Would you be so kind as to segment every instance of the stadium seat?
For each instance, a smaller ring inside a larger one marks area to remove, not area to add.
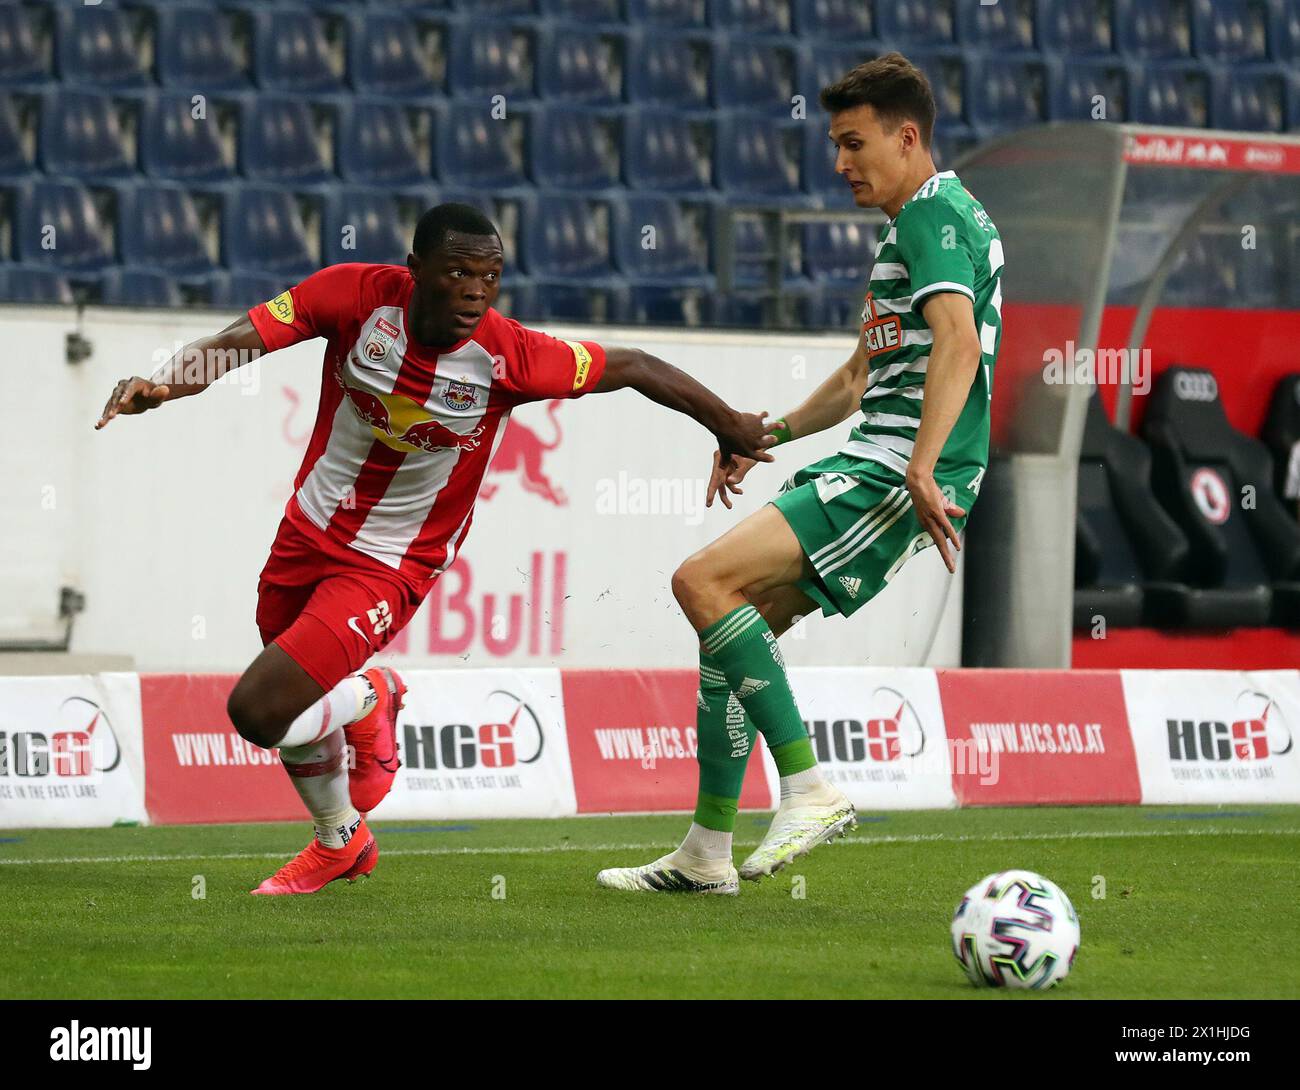
[[[716,98],[718,106],[790,115],[793,97],[796,92],[797,57],[794,51],[786,47],[733,39],[720,48],[715,57]]]
[[[22,98],[14,94],[0,93],[0,178],[22,178],[31,172],[35,165],[36,133],[36,112],[35,100]]]
[[[873,265],[877,232],[874,227],[864,223],[806,224],[802,230],[802,265],[804,274],[816,284],[835,286],[851,286],[857,289],[859,300]]]
[[[1211,92],[1210,77],[1204,66],[1194,62],[1159,64],[1144,64],[1135,68],[1130,115],[1132,120],[1146,124],[1200,128],[1208,123]]]
[[[1279,6],[1279,11],[1270,35],[1271,54],[1276,61],[1300,61],[1300,3],[1295,0],[1284,0]]]
[[[714,132],[712,123],[664,111],[638,110],[627,115],[624,136],[624,169],[627,182],[632,188],[687,193],[702,193],[711,191]]]
[[[227,265],[235,269],[274,273],[282,278],[308,275],[317,267],[318,262],[303,213],[294,194],[283,189],[245,186],[234,191],[227,197],[223,221],[223,241]]]
[[[453,95],[478,98],[532,98],[535,86],[534,33],[522,26],[503,26],[469,23],[457,26],[451,37],[449,73],[449,87]]]
[[[620,312],[619,289],[607,287],[594,287],[588,284],[577,284],[542,282],[526,286],[527,311],[523,314],[545,322],[593,323],[612,322]]]
[[[1119,51],[1130,56],[1148,59],[1174,59],[1187,58],[1193,56],[1192,29],[1192,0],[1116,0],[1116,44]]]
[[[698,35],[681,35],[669,33],[638,34],[629,39],[629,54],[636,59],[627,71],[628,99],[639,106],[662,106],[693,110],[709,109],[711,101],[712,46],[709,38]]]
[[[622,0],[540,0],[543,13],[558,20],[588,26],[606,24],[623,24]]]
[[[182,293],[175,281],[165,273],[119,266],[106,270],[101,276],[99,286],[99,301],[106,305],[140,307],[160,307],[174,308],[182,306]]]
[[[347,187],[331,195],[324,220],[321,258],[326,265],[348,262],[404,263],[409,250],[413,231],[408,230],[398,201],[388,191]]]
[[[451,6],[457,10],[477,16],[501,17],[506,16],[534,16],[538,10],[538,0],[451,0]]]
[[[636,286],[657,285],[663,287],[705,287],[713,285],[709,273],[709,238],[710,222],[706,205],[685,206],[670,198],[647,196],[635,196],[619,202],[615,209],[613,253],[619,270]]]
[[[872,39],[875,31],[874,4],[869,0],[795,0],[795,24],[800,36],[806,38],[819,38],[841,43],[851,41]]]
[[[1025,61],[1017,58],[1000,57],[984,61],[969,79],[974,93],[969,100],[968,117],[972,125],[990,127],[1022,127],[1046,120],[1048,113],[1048,93],[1046,68],[1041,61]]]
[[[931,83],[936,102],[938,123],[946,125],[957,124],[968,119],[967,107],[968,93],[968,64],[963,53],[956,50],[926,50],[914,49],[909,52],[910,59],[924,72]]]
[[[882,53],[881,47],[868,45],[850,46],[816,46],[805,55],[799,90],[806,95],[810,117],[819,113],[819,96],[822,89],[838,81],[854,68]],[[827,125],[816,125],[824,137]]]
[[[1052,120],[1070,121],[1099,120],[1122,122],[1130,117],[1129,68],[1119,60],[1069,58],[1048,64],[1048,117]],[[1096,115],[1098,109],[1104,110],[1104,116]]]
[[[255,15],[254,71],[258,86],[265,91],[293,93],[328,93],[342,90],[344,86],[345,55],[340,20],[328,18],[309,9],[278,6],[273,10],[261,10]]]
[[[51,77],[53,43],[49,9],[16,4],[0,4],[0,85],[41,84]]]
[[[124,194],[119,219],[119,244],[124,263],[185,276],[196,276],[210,273],[214,268],[213,254],[209,249],[198,210],[188,191],[178,185],[160,184],[140,184]]]
[[[800,190],[801,122],[755,125],[753,118],[733,113],[719,124],[715,168],[720,185],[734,197],[743,199],[794,200],[806,201]]]
[[[1187,535],[1190,547],[1186,575],[1192,589],[1185,595],[1171,593],[1156,600],[1154,622],[1207,626],[1260,625],[1291,611],[1300,599],[1300,529],[1286,513],[1273,492],[1273,470],[1266,446],[1229,426],[1214,377],[1209,371],[1176,367],[1159,375],[1141,429],[1153,455],[1153,482],[1158,499]],[[1247,493],[1253,502],[1242,502]]]
[[[149,64],[154,51],[147,15],[143,10],[102,6],[60,5],[57,11],[58,26],[57,41],[59,77],[67,84],[87,84],[116,88],[133,88],[153,83]]]
[[[556,25],[543,37],[538,76],[540,93],[548,102],[581,103],[598,106],[621,104],[623,96],[623,76],[625,65],[625,52],[623,36],[605,32],[593,32],[570,26]]]
[[[1153,586],[1153,596],[1186,597],[1191,593],[1181,582],[1181,573],[1189,555],[1188,538],[1158,503],[1151,487],[1151,456],[1144,442],[1110,425],[1098,394],[1094,394],[1089,400],[1079,462],[1074,584],[1074,627],[1090,629],[1100,615],[1108,627],[1131,627],[1142,623],[1148,585]]]
[[[43,104],[40,137],[40,157],[43,168],[51,175],[64,175],[85,180],[106,180],[124,177],[135,172],[134,148],[128,139],[121,118],[125,107],[102,93],[76,90],[62,90],[48,93]]]
[[[211,98],[201,103],[202,116],[195,117],[200,107],[193,102],[194,96],[185,93],[159,92],[144,99],[139,142],[139,155],[144,172],[152,177],[189,182],[222,182],[235,176],[236,144],[233,112]]]
[[[619,185],[621,174],[621,162],[617,121],[613,116],[595,114],[590,108],[574,109],[552,107],[539,113],[534,120],[530,144],[531,176],[540,187],[587,190],[599,190]]]
[[[712,24],[727,34],[774,35],[789,35],[793,23],[790,0],[714,0],[712,15]]]
[[[451,101],[437,133],[437,158],[439,174],[445,183],[470,188],[483,187],[498,190],[524,185],[525,180],[524,157],[526,144],[524,122],[516,111],[506,119],[494,121],[481,101]]]
[[[254,181],[290,184],[309,184],[323,182],[333,177],[330,146],[318,130],[312,107],[306,99],[260,97],[246,101],[242,109],[240,127],[240,154],[241,174]]]
[[[1269,28],[1271,17],[1269,0],[1195,0],[1194,9],[1193,39],[1196,56],[1206,59],[1231,62],[1266,61],[1269,56]]]
[[[630,22],[647,23],[659,26],[702,29],[708,26],[708,0],[628,0]]]
[[[347,182],[368,185],[408,186],[426,184],[430,181],[430,166],[434,121],[431,111],[404,107],[382,99],[354,99],[340,110],[338,145],[340,174]]]
[[[955,40],[957,0],[892,0],[877,5],[878,35],[884,42],[914,43],[932,45],[950,44]]]
[[[1271,132],[1284,131],[1288,126],[1288,99],[1290,91],[1287,74],[1283,68],[1252,68],[1248,70],[1239,66],[1216,77],[1209,120],[1211,127],[1220,129]]]
[[[349,40],[351,81],[357,92],[396,97],[422,97],[440,93],[445,85],[446,49],[447,29],[440,24],[423,23],[403,14],[377,11],[371,8],[356,18],[352,26]]]
[[[617,320],[623,324],[643,326],[696,327],[712,322],[714,307],[712,297],[702,289],[635,284],[617,295]]]
[[[1275,493],[1287,508],[1293,518],[1300,518],[1300,373],[1293,373],[1282,377],[1274,388],[1261,437],[1273,460]]]
[[[58,271],[44,267],[7,264],[0,266],[0,301],[33,305],[56,304],[71,304],[75,302],[74,292],[67,278]]]
[[[176,6],[162,4],[157,7],[158,29],[157,61],[159,80],[163,86],[189,91],[233,91],[245,89],[250,83],[248,44],[237,32],[237,17],[234,13],[206,5]]]
[[[1115,43],[1112,0],[1043,0],[1038,19],[1039,40],[1044,48],[1069,54],[1073,57],[1112,53]]]
[[[958,4],[958,36],[964,45],[1002,55],[1034,51],[1037,38],[1038,0],[1000,0],[993,4]]]
[[[607,276],[611,273],[611,235],[610,210],[607,204],[569,195],[543,194],[532,201],[526,218],[521,249],[521,263],[528,274],[539,279],[589,282],[591,278]]]
[[[236,271],[215,274],[209,281],[209,295],[212,306],[245,310],[272,299],[295,283],[301,276],[282,276]]]
[[[69,272],[81,270],[96,271],[114,262],[113,225],[100,211],[90,190],[76,182],[38,180],[21,189],[15,225],[17,237],[16,257],[26,263],[49,266]]]

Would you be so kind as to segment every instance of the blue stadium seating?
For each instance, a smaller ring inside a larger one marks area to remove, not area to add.
[[[370,8],[354,20],[350,40],[350,71],[352,83],[357,92],[396,97],[422,97],[442,91],[444,79],[439,70],[445,56],[445,26],[421,25],[406,15],[379,11]]]
[[[957,5],[959,35],[963,44],[985,50],[1008,54],[1031,51],[1035,48],[1037,38],[1038,0],[1000,0],[993,4],[982,4],[974,3]]]
[[[277,5],[275,9],[257,12],[254,54],[254,69],[259,87],[271,91],[305,93],[327,93],[343,90],[344,52],[342,44],[330,41],[334,26],[322,16],[307,8],[285,8]]]
[[[802,237],[803,271],[814,283],[847,286],[859,288],[866,283],[874,258],[876,239],[875,229],[863,223],[806,224]]]
[[[55,270],[38,266],[11,265],[0,265],[0,299],[8,302],[34,305],[47,304],[61,304],[68,305],[74,303],[74,293],[68,279]]]
[[[821,46],[813,49],[805,54],[800,89],[807,97],[807,110],[809,118],[819,114],[818,96],[822,89],[838,81],[853,69],[881,52],[878,48],[862,46]],[[828,126],[818,124],[819,128],[824,129]]]
[[[629,66],[627,77],[629,99],[635,104],[669,106],[685,109],[708,109],[711,101],[712,48],[710,39],[701,35],[657,32],[652,34],[637,35],[629,40],[629,51],[636,56],[636,63]]]
[[[1209,70],[1197,62],[1153,62],[1137,67],[1135,71],[1133,97],[1130,113],[1132,119],[1142,123],[1175,126],[1204,127],[1208,124],[1211,91]]]
[[[1115,30],[1113,20],[1113,0],[1043,0],[1038,17],[1038,37],[1044,48],[1070,54],[1077,57],[1112,53],[1115,43]]]
[[[245,310],[274,298],[294,282],[295,277],[237,271],[217,273],[209,280],[209,300],[213,306]]]
[[[839,43],[871,39],[875,32],[875,15],[872,0],[795,0],[795,22],[798,33],[805,38],[820,38]]]
[[[637,286],[656,285],[670,287],[708,287],[713,283],[709,271],[709,221],[706,206],[695,206],[688,211],[678,200],[652,196],[637,196],[621,202],[615,212],[614,239],[614,257],[620,271]]]
[[[797,56],[793,50],[782,46],[731,38],[715,55],[716,100],[719,106],[771,112],[790,116],[793,96],[796,92]]]
[[[912,49],[908,54],[911,60],[924,72],[931,83],[937,107],[939,124],[957,124],[964,120],[969,120],[967,113],[968,77],[972,64],[958,49],[932,50]]]
[[[26,107],[18,96],[11,94],[0,94],[0,178],[22,178],[31,172],[35,165],[35,122],[29,115],[34,113],[34,107]]]
[[[292,184],[309,184],[328,181],[333,175],[332,158],[323,146],[310,103],[305,99],[265,96],[246,100],[241,111],[240,134],[240,164],[243,175],[253,181]]]
[[[763,35],[789,35],[793,22],[790,0],[713,0],[713,24],[728,33]]]
[[[936,45],[952,44],[955,40],[957,29],[957,0],[890,0],[877,5],[878,35],[883,41],[911,44]]]
[[[109,305],[140,307],[163,307],[174,308],[182,305],[182,292],[173,278],[166,273],[120,266],[106,270],[99,280],[100,302]]]
[[[1194,10],[1194,42],[1197,56],[1212,60],[1239,62],[1264,61],[1268,59],[1268,34],[1270,19],[1270,6],[1267,0],[1196,0]]]
[[[140,161],[144,172],[152,177],[197,183],[226,181],[236,174],[236,156],[233,134],[223,135],[222,110],[215,100],[206,99],[196,104],[193,96],[185,93],[160,92],[145,99],[140,129]]]
[[[1154,59],[1177,59],[1191,57],[1193,52],[1191,0],[1117,0],[1116,42],[1120,52],[1136,57]]]
[[[452,35],[449,58],[449,88],[453,95],[485,98],[503,96],[507,102],[515,98],[532,98],[535,86],[535,43],[533,34],[523,26],[480,25],[476,22],[458,25]]]
[[[188,191],[178,185],[142,183],[123,193],[123,207],[119,216],[119,246],[124,263],[183,276],[198,276],[214,271],[213,255],[209,252],[198,210]]]
[[[1287,126],[1290,88],[1285,70],[1280,67],[1239,68],[1216,79],[1209,125],[1218,129],[1275,132],[1283,131]]]
[[[111,224],[105,220],[90,190],[75,181],[34,181],[20,190],[16,227],[16,256],[19,261],[56,268],[65,271],[96,271],[114,262],[114,244]]]
[[[43,104],[40,138],[40,159],[44,170],[51,175],[63,175],[89,180],[111,180],[135,173],[135,156],[123,130],[117,102],[102,93],[82,90],[59,90],[48,93]]]
[[[523,232],[521,255],[525,271],[538,280],[588,282],[590,278],[608,276],[611,272],[610,235],[611,229],[609,205],[577,196],[543,193],[531,202]]]
[[[145,13],[133,9],[80,5],[60,6],[57,12],[58,30],[57,41],[58,73],[64,82],[115,88],[143,87],[153,81],[146,62],[152,51],[147,45],[149,37]]]
[[[1025,60],[1015,57],[999,57],[984,61],[969,80],[975,92],[969,103],[969,118],[972,124],[990,130],[1022,127],[1046,120],[1048,115],[1048,93],[1046,68],[1042,62]]]
[[[48,10],[14,4],[0,5],[0,85],[19,85],[45,82],[52,70],[52,46],[49,30],[44,24],[48,21]]]
[[[157,61],[159,78],[162,85],[189,91],[229,91],[246,89],[251,81],[247,58],[236,45],[235,14],[215,7],[201,6],[174,6],[163,4],[158,9]]]
[[[403,263],[410,248],[410,239],[403,227],[398,201],[386,191],[346,187],[331,195],[324,222],[322,242],[322,264],[333,264],[345,262]]]
[[[223,219],[223,246],[227,265],[236,269],[277,274],[282,279],[308,275],[318,266],[308,227],[293,192],[278,188],[243,186],[228,194]]]
[[[622,24],[622,0],[542,0],[542,10],[544,14],[566,21],[585,25]]]
[[[552,107],[535,119],[531,142],[531,176],[539,186],[567,189],[598,190],[618,185],[621,173],[621,161],[616,121],[611,117],[602,118],[588,109],[567,109]]]
[[[553,28],[543,40],[538,76],[540,93],[550,101],[560,103],[583,103],[597,106],[619,104],[622,100],[623,71],[625,66],[623,38],[609,33],[591,32],[565,24]]]
[[[481,101],[453,101],[449,104],[445,123],[440,126],[437,138],[437,158],[439,175],[445,183],[471,188],[482,187],[494,190],[507,189],[525,184],[525,137],[522,119],[513,110],[506,119],[494,120]]]
[[[384,99],[357,99],[341,109],[337,142],[339,173],[347,182],[365,185],[405,186],[427,184],[430,180],[431,143],[434,124],[432,115],[428,110],[403,109]]]
[[[1118,59],[1071,59],[1050,64],[1048,75],[1048,110],[1051,119],[1065,121],[1104,120],[1116,122],[1128,120],[1131,99],[1129,86],[1130,78],[1128,67]],[[1094,113],[1098,109],[1104,110],[1104,114]],[[1097,96],[1104,100],[1098,103]]]
[[[707,0],[628,0],[631,21],[662,26],[704,29],[708,24]]]
[[[624,140],[624,172],[628,185],[635,189],[646,189],[700,195],[710,192],[712,183],[712,146],[715,138],[712,122],[685,118],[670,111],[636,111],[627,119]]]
[[[715,170],[722,187],[738,197],[749,200],[791,201],[800,195],[801,122],[778,123],[764,119],[760,124],[752,115],[732,114],[720,122],[718,148],[715,159]]]

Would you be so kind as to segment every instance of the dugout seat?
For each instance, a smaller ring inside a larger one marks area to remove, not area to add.
[[[1155,586],[1156,595],[1185,595],[1188,589],[1178,583],[1189,552],[1187,537],[1158,503],[1151,487],[1151,456],[1144,442],[1110,425],[1098,394],[1089,399],[1078,473],[1078,508],[1075,556],[1074,627],[1089,629],[1097,616],[1104,617],[1108,626],[1129,627],[1141,624],[1148,586]]]
[[[1300,517],[1300,373],[1294,373],[1281,378],[1274,389],[1261,437],[1268,449],[1273,460],[1275,493],[1293,517]]]
[[[713,59],[711,40],[703,35],[644,31],[629,38],[629,53],[636,61],[627,68],[628,99],[637,105],[670,107],[681,110],[706,110],[710,108]]]
[[[40,129],[40,158],[46,173],[92,181],[105,181],[124,177],[135,173],[134,148],[128,140],[121,121],[119,105],[103,93],[81,90],[62,90],[48,93],[44,99]]]
[[[797,29],[801,36],[823,39],[831,42],[866,41],[873,38],[875,31],[874,4],[869,0],[795,0],[794,16]]]
[[[1293,624],[1300,618],[1300,527],[1288,516],[1273,492],[1273,468],[1266,446],[1234,429],[1227,421],[1214,376],[1208,371],[1178,367],[1165,371],[1157,381],[1143,423],[1143,434],[1153,452],[1153,481],[1158,499],[1188,536],[1190,551],[1185,573],[1192,592],[1185,596],[1168,595],[1159,602],[1162,621],[1203,626],[1262,625],[1271,622]]]
[[[158,30],[158,77],[163,86],[185,91],[187,99],[194,91],[239,91],[250,86],[249,45],[246,32],[240,33],[235,13],[209,5],[177,6],[162,4],[157,8]]]
[[[207,101],[202,118],[196,118],[192,96],[185,92],[159,92],[145,98],[140,128],[139,155],[144,172],[155,178],[194,183],[223,182],[235,176],[235,146],[233,117],[228,119],[215,101]]]

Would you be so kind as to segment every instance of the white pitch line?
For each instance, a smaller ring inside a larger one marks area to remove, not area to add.
[[[964,835],[952,836],[940,833],[869,837],[851,835],[832,843],[834,847],[871,846],[896,844],[1009,842],[1159,838],[1198,836],[1300,836],[1300,828],[1266,829],[1221,829],[1203,827],[1183,830],[1104,830],[1061,833]],[[665,843],[641,843],[439,848],[382,850],[382,857],[421,857],[610,852],[623,851],[663,851]],[[253,860],[286,858],[288,850],[280,852],[251,852],[44,858],[40,859],[0,859],[0,865],[38,865],[200,861],[209,860]],[[735,847],[754,847],[759,841],[735,841]]]

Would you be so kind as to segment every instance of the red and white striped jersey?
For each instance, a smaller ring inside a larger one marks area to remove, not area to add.
[[[440,350],[418,344],[407,333],[407,309],[415,282],[404,266],[352,263],[327,267],[248,314],[269,352],[315,337],[327,338],[318,415],[285,517],[310,534],[308,526],[401,574],[421,590],[452,563],[468,532],[479,488],[514,407],[530,401],[581,396],[594,388],[605,370],[605,351],[596,343],[563,341],[524,327],[489,308],[471,338]]]

